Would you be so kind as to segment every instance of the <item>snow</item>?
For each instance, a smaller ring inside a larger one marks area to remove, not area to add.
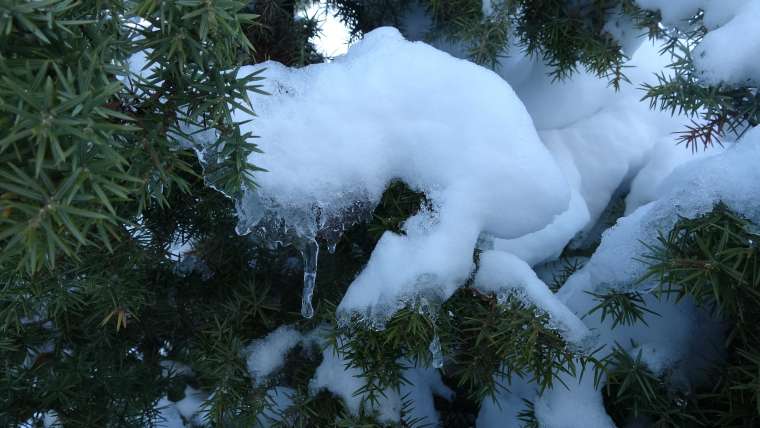
[[[696,15],[705,5],[709,0],[634,0],[642,8],[660,12],[663,24],[669,26],[676,26],[685,24],[685,21]]]
[[[708,20],[711,16],[712,9],[708,9],[705,13],[706,22],[716,24],[721,21],[727,22],[710,30],[694,50],[693,55],[695,65],[702,79],[711,84],[737,84],[760,83],[760,64],[757,60],[757,54],[760,50],[760,1],[746,1],[742,7],[736,7],[736,13],[733,18],[728,19],[722,14],[718,19]],[[713,10],[720,11],[724,6],[715,5]],[[733,1],[734,6],[740,2]]]
[[[331,392],[342,399],[350,412],[357,415],[362,407],[362,402],[366,400],[366,394],[356,394],[358,390],[364,386],[364,381],[361,376],[361,371],[357,368],[348,366],[347,362],[332,348],[327,348],[323,353],[323,361],[317,369],[310,385],[310,389],[315,393],[323,389]],[[389,388],[385,390],[380,398],[381,403],[378,407],[379,413],[378,417],[382,421],[398,421],[401,408],[401,399],[398,393]]]
[[[580,72],[565,81],[551,83],[546,67],[540,64],[531,65],[533,72],[528,79],[514,83],[517,93],[525,103],[539,130],[539,135],[561,167],[572,187],[580,193],[588,211],[589,218],[582,228],[586,233],[594,225],[615,192],[637,174],[648,154],[657,144],[672,145],[672,132],[683,128],[684,118],[672,117],[666,112],[654,111],[640,101],[641,93],[637,88],[642,84],[655,81],[654,72],[661,71],[670,60],[659,55],[657,45],[645,42],[626,65],[632,66],[627,73],[632,84],[623,84],[617,93],[605,81],[587,72]]]
[[[632,84],[623,84],[617,92],[604,81],[590,73],[582,71],[561,82],[551,82],[547,67],[537,61],[514,57],[500,69],[500,74],[513,84],[518,95],[524,102],[539,131],[539,135],[559,166],[572,190],[568,209],[542,230],[509,240],[493,239],[492,248],[514,254],[534,266],[557,257],[573,238],[584,243],[583,236],[590,234],[614,195],[638,179],[637,192],[647,192],[645,184],[657,181],[649,175],[656,172],[661,179],[669,172],[668,167],[677,164],[660,165],[651,161],[653,152],[672,150],[673,143],[672,132],[683,128],[685,120],[681,117],[672,117],[666,112],[654,111],[640,101],[641,93],[637,88],[645,82],[653,83],[654,73],[662,70],[670,61],[658,54],[659,46],[644,42],[632,56],[627,74]],[[678,158],[684,162],[691,160],[688,153]],[[653,163],[646,172],[640,172],[647,163]],[[678,146],[681,152],[689,152]]]
[[[524,296],[541,310],[546,311],[550,316],[551,322],[558,327],[567,341],[571,343],[581,344],[583,340],[587,338],[589,331],[582,321],[557,299],[555,295],[536,275],[529,265],[524,261],[509,253],[497,251],[488,251],[480,254],[480,266],[474,281],[475,287],[483,291],[497,294],[515,292]]]
[[[255,341],[244,350],[248,354],[247,361],[247,367],[250,374],[256,385],[261,385],[273,373],[283,367],[287,352],[289,351],[301,342],[303,338],[300,332],[290,325],[282,325],[270,333],[265,338]]]
[[[566,375],[564,380],[567,388],[561,386],[546,390],[541,396],[536,399],[534,408],[536,416],[542,428],[576,428],[580,426],[587,428],[615,428],[615,425],[605,411],[601,394],[594,388],[592,375],[588,374],[579,380],[573,379]]]
[[[410,419],[424,418],[423,424],[437,426],[439,419],[433,403],[433,394],[450,401],[455,394],[443,383],[439,371],[433,368],[413,367],[403,371],[403,376],[408,382],[401,385],[397,391],[390,388],[386,389],[379,398],[380,404],[377,408],[379,421],[398,422],[401,415],[402,400],[410,400],[412,404]],[[366,394],[358,394],[357,391],[364,386],[364,381],[361,377],[361,371],[354,367],[348,367],[346,362],[333,348],[326,348],[323,354],[323,360],[316,372],[310,384],[310,389],[315,393],[321,390],[328,390],[343,400],[350,412],[358,414],[363,403],[366,399]],[[407,365],[413,365],[406,361]]]
[[[435,395],[450,401],[454,398],[454,393],[443,382],[438,370],[431,368],[412,368],[404,371],[404,376],[408,383],[404,384],[400,387],[400,396],[411,401],[413,405],[408,419],[422,419],[422,426],[439,426],[440,421],[437,411],[434,406],[433,396]]]
[[[164,409],[167,415],[167,428],[174,428],[174,426],[169,425],[169,421],[176,423],[178,414],[184,421],[188,421],[197,425],[202,425],[205,418],[205,413],[203,409],[203,402],[207,399],[208,395],[202,391],[196,389],[186,385],[184,392],[184,398],[172,404],[168,400],[158,403],[168,405]]]
[[[505,379],[497,379],[501,384],[508,385],[509,391],[500,391],[495,400],[486,399],[481,404],[480,411],[476,423],[476,427],[481,428],[521,427],[524,425],[518,417],[520,412],[526,410],[526,403],[522,400],[528,400],[533,401],[537,394],[536,386],[525,379],[519,377],[515,377],[509,382]]]
[[[700,9],[704,12],[703,21],[709,31],[694,49],[692,55],[698,73],[705,83],[716,85],[720,84],[737,85],[760,82],[760,65],[755,57],[760,47],[760,26],[756,25],[760,17],[760,3],[755,0],[636,0],[638,5],[647,9],[661,11],[665,26],[687,27],[686,21],[697,14]]]
[[[676,167],[672,174],[662,181],[656,193],[656,200],[639,208],[629,215],[620,219],[616,225],[605,232],[600,246],[582,270],[573,276],[557,295],[562,299],[568,301],[579,295],[580,291],[597,284],[620,288],[628,285],[643,274],[646,266],[638,260],[646,251],[645,244],[656,244],[657,232],[670,230],[680,216],[692,218],[710,211],[716,202],[721,201],[737,212],[756,221],[760,220],[760,201],[746,196],[760,193],[760,173],[755,166],[760,156],[760,131],[756,127],[738,142],[730,146],[723,152],[691,161],[687,164]],[[590,277],[578,280],[580,274]]]
[[[257,106],[258,119],[251,123],[251,131],[260,136],[259,145],[265,154],[255,156],[250,160],[270,172],[258,175],[258,190],[244,199],[241,214],[245,230],[260,220],[266,211],[274,212],[298,235],[310,239],[332,227],[344,212],[355,209],[358,200],[374,206],[391,180],[401,179],[413,189],[424,191],[435,207],[434,212],[423,211],[406,223],[406,235],[384,234],[366,266],[348,290],[338,310],[345,312],[357,311],[383,319],[397,307],[402,297],[426,292],[445,300],[471,274],[474,245],[482,231],[500,238],[513,238],[542,229],[569,206],[570,190],[560,170],[538,136],[528,113],[509,85],[492,72],[421,43],[407,42],[395,29],[383,28],[370,32],[345,55],[332,62],[294,70],[275,63],[265,63],[269,97],[261,98]]]
[[[258,176],[258,189],[246,193],[239,205],[239,232],[297,244],[305,258],[303,314],[308,318],[313,314],[310,301],[317,272],[317,238],[332,246],[347,226],[365,219],[391,180],[402,180],[413,189],[425,192],[434,207],[406,220],[403,235],[386,233],[378,243],[366,267],[354,281],[338,307],[342,317],[357,312],[380,324],[409,298],[422,294],[439,301],[448,298],[473,271],[472,254],[479,237],[486,237],[494,249],[509,252],[534,265],[556,258],[570,241],[590,232],[615,193],[629,185],[646,161],[651,151],[684,122],[641,103],[637,85],[654,80],[653,72],[662,70],[669,60],[658,55],[656,46],[647,43],[636,51],[629,63],[632,83],[616,92],[595,75],[583,71],[558,84],[550,84],[547,68],[537,60],[514,55],[498,70],[515,85],[516,93],[494,73],[420,43],[406,42],[394,28],[379,28],[332,62],[293,70],[272,62],[265,63],[268,91],[274,96],[257,99],[258,118],[249,125],[263,151],[249,160],[269,171]],[[241,113],[238,120],[251,119]]]
[[[271,426],[276,422],[282,422],[281,413],[293,404],[293,398],[296,393],[295,389],[281,386],[277,386],[268,390],[267,391],[267,402],[270,403],[258,417],[257,419],[260,425],[265,428]]]
[[[553,222],[539,231],[527,234],[516,239],[492,239],[492,248],[502,252],[512,253],[532,266],[539,264],[546,261],[558,258],[565,247],[576,235],[582,229],[590,223],[590,214],[586,203],[578,191],[574,190],[571,194],[570,204],[567,210],[555,218]]]
[[[633,180],[630,187],[630,191],[626,197],[625,215],[628,215],[641,206],[653,201],[657,198],[657,190],[660,185],[673,171],[677,167],[693,160],[714,155],[723,151],[723,147],[719,145],[714,145],[699,151],[686,150],[682,145],[673,144],[672,138],[664,138],[648,155],[644,165]]]
[[[174,402],[169,401],[166,397],[162,397],[156,405],[156,409],[158,409],[157,424],[155,425],[159,428],[184,428],[184,423],[182,419],[182,416],[179,412]]]
[[[622,11],[621,7],[617,6],[611,11],[603,28],[603,31],[611,35],[620,46],[623,52],[627,57],[631,57],[637,50],[642,43],[647,38],[646,30],[637,28],[633,19]]]
[[[257,97],[257,117],[245,127],[257,135],[262,152],[249,160],[269,171],[257,176],[259,188],[247,191],[238,206],[241,232],[293,242],[303,251],[305,262],[304,316],[308,316],[318,253],[317,240],[334,243],[346,227],[365,219],[391,181],[400,179],[432,201],[402,225],[404,234],[385,233],[338,306],[339,315],[358,313],[379,325],[410,298],[446,299],[471,276],[473,287],[502,297],[513,292],[540,308],[569,344],[608,351],[617,343],[634,356],[640,351],[648,368],[674,377],[693,378],[700,369],[687,358],[696,353],[709,359],[722,334],[721,327],[688,299],[678,304],[652,296],[653,283],[637,283],[647,267],[639,260],[660,233],[669,230],[681,216],[692,217],[709,212],[719,200],[753,221],[760,221],[760,201],[747,195],[760,194],[760,129],[752,130],[741,139],[697,154],[674,144],[673,132],[682,129],[686,119],[650,109],[638,89],[671,61],[658,53],[659,46],[643,42],[628,20],[613,13],[605,30],[618,40],[631,57],[627,73],[632,82],[616,92],[605,81],[582,71],[565,81],[551,84],[547,66],[512,49],[496,73],[457,58],[461,47],[436,41],[448,54],[425,44],[406,41],[394,28],[378,28],[330,63],[292,69],[273,62],[264,63],[268,98]],[[706,83],[740,84],[760,78],[760,70],[750,54],[760,49],[760,1],[693,1],[636,0],[640,6],[661,12],[666,25],[686,26],[686,20],[702,10],[709,33],[694,50],[697,68]],[[530,399],[541,427],[614,427],[590,374],[580,378],[562,374],[568,389],[559,385],[539,395],[536,385],[525,379],[512,379],[510,391],[500,392],[495,403],[483,402],[477,426],[483,428],[518,425],[517,414]],[[398,421],[403,395],[413,400],[414,414],[435,425],[439,422],[432,396],[453,397],[434,367],[407,369],[409,384],[386,392],[377,409],[382,421]],[[556,271],[556,260],[569,243],[576,246],[595,229],[615,196],[625,195],[625,215],[601,236],[601,244],[555,295],[541,279]],[[326,389],[342,399],[350,411],[358,414],[364,395],[355,393],[364,385],[360,372],[329,347],[309,386],[312,393]],[[257,384],[282,367],[286,353],[304,339],[293,327],[284,326],[248,347],[247,365]],[[598,303],[588,292],[640,292],[649,308],[658,314],[645,314],[645,323],[611,329],[611,320],[587,312]],[[414,6],[406,21],[419,36],[428,22],[424,13]],[[193,414],[193,394],[175,412]],[[476,246],[481,252],[477,272],[472,259]],[[286,388],[280,405],[288,406]],[[239,112],[237,120],[252,119]]]

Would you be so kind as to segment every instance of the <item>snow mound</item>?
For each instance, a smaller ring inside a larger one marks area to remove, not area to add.
[[[760,2],[753,0],[635,0],[640,6],[647,9],[660,11],[663,19],[663,23],[669,26],[686,26],[688,19],[695,16],[700,10],[704,13],[703,20],[708,32],[692,52],[695,65],[705,82],[711,84],[743,84],[760,82],[760,64],[757,60],[756,55],[760,48],[760,28],[757,24],[760,19]]]
[[[605,232],[599,247],[585,265],[570,277],[556,295],[547,295],[542,285],[522,261],[509,254],[494,252],[481,254],[481,269],[474,280],[477,287],[489,289],[503,288],[507,284],[516,284],[524,289],[531,300],[538,302],[556,321],[573,314],[578,317],[593,334],[595,348],[604,344],[604,352],[609,352],[618,344],[635,357],[640,351],[647,366],[656,373],[668,372],[673,379],[699,377],[710,360],[715,357],[724,337],[721,325],[687,299],[678,304],[671,301],[658,299],[650,293],[654,283],[639,283],[647,267],[640,258],[649,252],[645,246],[656,244],[658,233],[669,231],[680,217],[693,218],[710,212],[718,202],[724,203],[732,210],[758,224],[760,220],[760,199],[751,196],[760,194],[760,171],[756,166],[760,160],[760,126],[720,153],[712,152],[683,164],[683,160],[671,157],[664,162],[672,172],[667,178],[655,177],[660,186],[651,195],[653,202],[645,204],[619,220],[616,225]],[[578,426],[578,420],[583,420],[583,426],[605,428],[614,426],[604,410],[600,389],[594,388],[592,375],[588,373],[577,379],[564,373],[563,381],[569,388],[555,387],[539,395],[535,384],[524,379],[517,379],[510,386],[510,392],[501,393],[494,404],[484,403],[478,419],[478,427],[500,427],[511,422],[518,424],[517,414],[524,406],[523,399],[535,402],[535,414],[541,426],[561,428]],[[587,292],[634,291],[642,292],[647,308],[659,315],[644,314],[645,324],[621,325],[611,329],[612,319],[601,321],[599,312],[585,316],[598,302]],[[694,363],[692,355],[701,355],[700,363]],[[534,295],[527,293],[532,286]]]
[[[349,223],[362,217],[355,213],[373,208],[390,182],[401,179],[414,190],[424,191],[434,206],[407,220],[404,236],[386,232],[376,247],[364,271],[357,277],[338,308],[344,312],[358,312],[382,319],[393,311],[403,297],[426,292],[444,300],[471,274],[474,247],[481,232],[500,238],[514,238],[542,229],[568,208],[571,191],[559,167],[541,142],[526,109],[507,83],[493,72],[420,43],[407,42],[394,28],[380,28],[369,33],[345,55],[332,62],[293,70],[272,62],[264,64],[270,97],[258,98],[258,119],[243,127],[260,136],[259,146],[265,152],[249,160],[270,171],[258,176],[259,188],[247,194],[240,205],[241,232],[249,231],[266,218],[280,218],[286,229],[308,241],[317,236],[333,239]],[[315,245],[311,245],[306,258],[314,257]],[[251,119],[240,112],[238,120]]]

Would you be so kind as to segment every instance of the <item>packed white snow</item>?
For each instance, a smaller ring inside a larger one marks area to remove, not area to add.
[[[639,208],[605,233],[601,245],[584,267],[569,278],[556,297],[579,316],[586,314],[597,302],[586,292],[625,291],[635,290],[644,293],[648,308],[659,315],[645,315],[646,325],[619,326],[613,330],[609,319],[602,323],[598,313],[583,319],[587,326],[597,333],[597,345],[604,344],[609,351],[617,342],[634,356],[641,350],[643,359],[653,372],[660,373],[667,369],[671,371],[671,377],[694,378],[699,372],[692,355],[700,355],[698,364],[708,364],[722,341],[721,327],[688,301],[676,305],[671,301],[658,300],[649,293],[655,283],[638,283],[648,266],[640,260],[648,251],[646,246],[656,244],[658,233],[669,231],[680,217],[693,218],[711,211],[716,203],[723,202],[732,210],[750,219],[756,224],[760,221],[760,199],[750,195],[760,195],[760,171],[756,166],[760,159],[760,129],[756,128],[722,153],[693,161],[676,169],[659,187],[656,200]],[[578,408],[600,402],[600,392],[580,383],[584,393],[578,393],[575,387],[569,391],[559,388],[540,398],[543,408],[556,409],[543,416],[537,403],[536,411],[543,426],[573,426],[557,422],[557,416],[571,414],[559,409],[567,403],[575,403],[570,408]],[[609,424],[602,420],[588,427],[605,427]]]
[[[692,55],[696,67],[701,77],[706,83],[735,85],[760,83],[760,64],[757,60],[757,53],[760,49],[760,2],[753,0],[636,0],[638,5],[647,9],[659,11],[663,18],[663,23],[668,26],[688,27],[687,21],[701,10],[703,14],[703,21],[708,32],[693,50]]]
[[[361,370],[355,367],[349,367],[347,362],[332,348],[327,348],[323,354],[323,361],[317,369],[309,387],[316,393],[323,389],[331,392],[342,399],[351,413],[358,414],[366,395],[356,393],[365,385],[361,375]],[[391,389],[383,391],[384,398],[378,407],[380,420],[385,421],[398,420],[401,408],[401,398]]]
[[[658,187],[651,202],[633,211],[605,233],[600,246],[582,268],[570,277],[554,297],[567,309],[575,313],[596,336],[595,346],[606,345],[604,352],[609,352],[616,343],[635,356],[641,351],[643,360],[654,373],[668,372],[673,381],[698,377],[718,349],[723,336],[721,326],[687,300],[676,305],[671,301],[658,299],[649,293],[655,283],[638,283],[647,268],[640,258],[649,252],[645,246],[655,244],[659,232],[670,230],[680,216],[692,218],[708,212],[720,201],[757,224],[760,220],[760,199],[750,196],[760,194],[760,171],[756,167],[760,159],[760,128],[755,128],[738,142],[729,146],[725,152],[703,157],[676,168]],[[601,392],[594,387],[588,372],[584,378],[573,379],[566,376],[564,380],[570,389],[558,387],[539,395],[536,386],[521,379],[512,380],[510,391],[500,394],[497,404],[483,403],[477,427],[495,428],[520,424],[516,414],[525,407],[523,399],[534,402],[536,415],[542,427],[575,428],[580,417],[585,428],[606,428],[614,426],[601,405]],[[612,320],[601,321],[599,313],[583,317],[597,303],[588,292],[602,293],[606,291],[638,291],[644,294],[647,307],[659,315],[645,314],[645,324],[611,328]],[[700,354],[698,359],[688,357]]]
[[[336,61],[292,70],[275,63],[265,63],[269,97],[260,98],[257,107],[258,118],[250,124],[264,153],[250,159],[270,172],[258,175],[258,190],[244,198],[241,208],[242,223],[251,227],[270,210],[301,236],[310,239],[333,225],[346,212],[355,209],[358,200],[374,206],[391,180],[402,180],[413,189],[425,192],[435,210],[423,210],[405,224],[405,235],[386,233],[377,245],[367,265],[349,289],[339,307],[341,311],[357,311],[382,318],[393,312],[402,297],[425,292],[445,300],[472,273],[472,255],[480,233],[512,239],[541,229],[569,207],[570,191],[564,175],[540,140],[525,108],[507,83],[491,71],[423,44],[408,42],[393,28],[382,28],[373,31]]]

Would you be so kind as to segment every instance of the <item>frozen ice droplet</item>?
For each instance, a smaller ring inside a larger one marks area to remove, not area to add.
[[[319,248],[316,239],[312,238],[305,241],[301,251],[303,257],[304,267],[304,284],[303,288],[301,313],[304,318],[312,318],[314,314],[314,310],[312,304],[312,299],[314,291],[316,279],[316,273]]]
[[[443,358],[441,346],[439,338],[436,334],[428,347],[431,354],[431,365],[435,368],[439,368],[443,367]]]

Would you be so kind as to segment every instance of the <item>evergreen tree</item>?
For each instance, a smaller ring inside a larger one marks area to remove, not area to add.
[[[323,61],[310,39],[318,33],[318,23],[295,13],[302,4],[286,0],[96,0],[0,0],[0,373],[0,425],[40,424],[46,412],[65,427],[150,426],[160,422],[157,407],[163,398],[176,402],[198,390],[204,391],[204,419],[186,423],[249,427],[265,422],[288,427],[426,426],[411,415],[412,401],[403,399],[400,421],[379,423],[376,406],[386,390],[398,391],[406,382],[403,370],[416,366],[439,367],[456,400],[436,403],[445,427],[472,426],[480,404],[508,387],[512,377],[530,377],[543,390],[562,387],[562,375],[606,375],[605,404],[617,422],[644,416],[659,426],[756,426],[760,345],[753,328],[757,323],[758,247],[748,221],[720,206],[706,216],[680,221],[649,256],[663,296],[692,297],[731,323],[726,363],[714,368],[720,382],[710,390],[699,384],[690,395],[674,390],[621,347],[600,360],[595,353],[570,347],[540,309],[514,296],[486,295],[467,284],[439,307],[417,298],[395,314],[380,332],[360,320],[336,321],[335,307],[385,231],[403,232],[400,224],[427,203],[425,196],[398,182],[389,187],[369,221],[349,229],[333,251],[320,251],[315,318],[300,317],[302,273],[297,248],[267,245],[235,233],[235,202],[244,189],[256,187],[256,174],[266,174],[248,161],[257,150],[254,137],[233,120],[233,108],[255,114],[255,96],[262,96],[260,72],[242,73],[242,66],[272,59],[294,67]],[[683,135],[684,143],[708,145],[725,133],[740,134],[759,123],[757,87],[705,85],[697,76],[689,49],[708,32],[697,14],[688,28],[662,28],[659,14],[639,8],[632,0],[508,0],[495,3],[487,15],[480,0],[329,0],[356,38],[381,25],[402,25],[404,12],[421,5],[434,21],[427,39],[441,38],[463,44],[471,61],[495,68],[511,42],[545,61],[559,80],[583,67],[617,87],[625,81],[623,48],[604,28],[611,16],[624,13],[652,37],[666,38],[675,73],[644,89],[653,107],[700,116]],[[317,344],[304,341],[287,354],[285,368],[269,379],[253,379],[244,359],[246,345],[283,325],[324,333],[325,343],[361,374],[363,403],[358,414],[330,392],[313,393],[309,384],[323,357]],[[594,295],[600,304],[592,311],[614,320],[614,326],[639,324],[650,310],[637,292]],[[272,395],[279,384],[293,388],[292,405],[278,411]],[[520,416],[527,426],[538,426],[531,402]],[[570,265],[553,286],[557,290],[579,265]],[[197,146],[196,135],[213,135],[212,147]]]

